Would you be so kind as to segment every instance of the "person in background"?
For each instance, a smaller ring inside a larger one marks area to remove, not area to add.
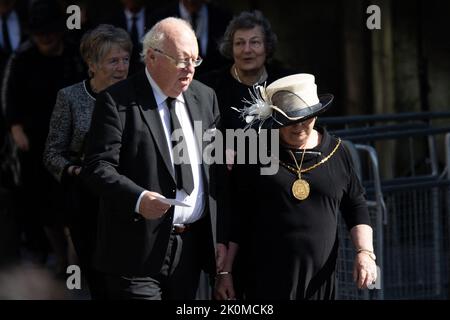
[[[150,29],[153,24],[150,17],[152,10],[144,4],[144,0],[120,0],[121,6],[119,11],[114,13],[111,17],[105,20],[106,23],[119,27],[128,31],[133,45],[133,51],[130,63],[129,74],[131,75],[141,70],[144,66],[141,60],[140,54],[142,51],[142,40],[147,31]]]
[[[26,19],[27,19],[22,2],[19,3],[15,0],[0,0],[0,79],[3,79],[5,68],[11,56],[27,38],[25,27]],[[2,138],[6,136],[5,109],[0,99],[0,150],[5,143],[8,143]]]
[[[116,82],[126,79],[132,50],[132,44],[128,34],[125,30],[109,25],[103,24],[85,33],[80,44],[80,52],[89,69],[89,79],[83,81],[60,90],[53,111],[50,122],[50,126],[43,157],[45,166],[53,176],[69,190],[68,209],[71,213],[67,220],[71,237],[79,260],[82,272],[87,278],[92,298],[100,298],[101,285],[96,284],[100,279],[92,268],[92,261],[97,223],[98,200],[91,195],[82,185],[78,178],[83,163],[85,138],[90,126],[97,94]]]
[[[15,52],[19,47],[21,43],[25,41],[26,37],[26,31],[24,26],[27,18],[26,14],[26,10],[23,9],[21,3],[16,0],[0,0],[0,71],[2,76],[2,74],[7,61],[11,54]]]
[[[17,262],[19,259],[19,236],[17,230],[16,212],[13,198],[16,194],[15,192],[20,182],[20,167],[17,155],[17,149],[13,142],[7,126],[4,106],[0,98],[0,239],[0,266]],[[6,66],[10,58],[19,47],[21,43],[26,40],[26,34],[24,25],[26,21],[26,10],[23,10],[24,1],[8,0],[0,0],[0,79],[3,79]]]
[[[85,76],[85,70],[77,49],[64,40],[65,20],[64,12],[56,0],[37,0],[31,3],[28,26],[31,38],[21,46],[13,56],[6,70],[3,85],[3,102],[6,109],[8,125],[13,139],[19,150],[22,172],[22,188],[18,194],[16,205],[21,207],[20,223],[25,233],[26,243],[38,262],[45,263],[47,259],[47,239],[55,255],[56,272],[64,276],[67,264],[66,243],[63,226],[64,201],[61,189],[42,163],[42,156],[48,132],[50,118],[56,99],[57,92],[62,88],[82,80]]]
[[[350,151],[341,143],[341,139],[331,136],[324,128],[315,125],[317,116],[327,110],[334,98],[330,94],[318,96],[314,76],[310,74],[296,74],[279,79],[265,88],[259,88],[262,99],[258,105],[259,115],[253,118],[251,124],[262,124],[266,129],[279,130],[280,147],[278,154],[272,149],[272,159],[280,164],[278,171],[270,176],[261,174],[262,165],[244,165],[236,200],[240,203],[251,202],[251,208],[236,208],[232,218],[232,228],[223,275],[218,281],[215,294],[218,299],[235,299],[234,283],[240,281],[247,299],[298,300],[306,299],[326,300],[335,298],[335,278],[338,250],[338,214],[342,214],[350,233],[355,248],[354,279],[358,288],[366,288],[377,280],[377,271],[373,243],[373,233],[363,188],[354,169]],[[244,267],[244,276],[233,281],[234,258],[238,250],[242,250],[241,255]],[[249,116],[248,110],[241,109],[243,117]]]
[[[3,55],[9,55],[17,50],[21,43],[27,38],[26,27],[27,18],[26,5],[25,1],[13,0],[0,0],[0,29],[1,33],[0,40],[0,53]]]
[[[221,68],[200,76],[199,80],[211,87],[216,91],[221,112],[221,117],[224,127],[228,129],[235,129],[244,128],[246,123],[233,108],[240,108],[244,99],[251,99],[250,92],[254,85],[261,85],[268,84],[281,77],[290,74],[289,70],[270,64],[275,53],[277,44],[277,36],[272,30],[270,23],[260,11],[244,11],[233,18],[228,25],[219,46],[221,54],[232,62]]]
[[[225,31],[227,25],[232,17],[230,12],[206,0],[180,0],[159,10],[155,10],[151,17],[151,25],[162,19],[168,17],[178,17],[190,23],[196,34],[198,40],[199,54],[203,59],[203,63],[196,71],[196,78],[200,75],[218,68],[222,66],[226,61],[221,55],[218,49],[219,42]]]

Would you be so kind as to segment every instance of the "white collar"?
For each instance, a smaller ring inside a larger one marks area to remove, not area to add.
[[[179,2],[179,9],[181,18],[187,21],[191,21],[191,16],[187,9],[186,8],[182,3],[183,2]],[[198,18],[200,18],[206,15],[207,13],[207,8],[206,4],[203,4],[200,9],[198,13]]]
[[[124,10],[125,15],[127,19],[127,20],[131,20],[133,17],[134,16],[139,20],[144,17],[145,9],[146,8],[142,8],[137,14],[133,13],[127,9]]]
[[[166,100],[168,96],[164,94],[153,78],[151,76],[146,66],[145,71],[146,75],[153,90],[154,95],[156,102],[158,106],[164,103],[165,103]],[[176,100],[183,103],[185,102],[184,98],[182,94],[179,95],[179,96],[174,99]]]

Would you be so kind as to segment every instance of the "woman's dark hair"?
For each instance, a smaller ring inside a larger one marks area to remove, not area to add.
[[[232,19],[228,25],[224,35],[219,45],[219,52],[225,57],[229,59],[233,59],[233,38],[236,31],[244,29],[245,30],[252,29],[257,26],[260,26],[263,32],[267,59],[273,58],[277,43],[277,35],[273,32],[269,22],[260,11],[256,10],[254,11],[243,11]]]

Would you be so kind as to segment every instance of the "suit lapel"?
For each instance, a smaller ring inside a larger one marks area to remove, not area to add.
[[[197,97],[193,91],[192,89],[188,89],[187,91],[183,93],[184,98],[186,103],[188,114],[189,112],[190,119],[192,123],[193,126],[194,122],[195,121],[202,121],[202,115],[199,103]]]
[[[137,76],[137,85],[136,89],[137,93],[137,100],[145,122],[153,136],[154,140],[166,166],[172,177],[174,182],[176,183],[174,171],[172,165],[164,131],[161,120],[151,86],[144,72],[140,72]]]
[[[197,142],[200,154],[199,156],[203,158],[203,151],[209,142],[202,140],[202,136],[198,137],[195,134],[199,134],[203,135],[209,123],[208,118],[204,113],[205,109],[202,108],[198,99],[193,89],[192,90],[192,83],[191,86],[183,95],[186,103],[186,108],[190,117],[191,122],[194,130],[194,135]],[[202,163],[201,167],[203,172],[203,174],[206,178],[206,182],[209,183],[209,173],[202,158],[201,159]],[[201,132],[196,132],[195,127],[195,121],[200,122],[202,126],[201,128]]]
[[[195,131],[195,125],[194,127],[195,122],[200,122],[202,126],[202,131],[198,133],[203,135],[203,134],[207,128],[206,126],[209,124],[208,117],[204,115],[204,111],[201,106],[196,95],[192,89],[188,89],[183,95],[186,103],[188,113],[194,130],[194,134],[198,134]],[[202,149],[201,152],[206,147],[207,143],[203,141],[202,137],[196,138],[199,145],[198,147]]]

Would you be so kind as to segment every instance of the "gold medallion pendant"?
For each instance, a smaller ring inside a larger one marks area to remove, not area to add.
[[[293,183],[292,188],[292,192],[295,198],[299,200],[304,200],[309,197],[310,189],[309,183],[305,180],[301,179],[298,179]]]
[[[302,168],[305,152],[306,149],[303,149],[301,160],[299,165],[295,156],[291,150],[288,150],[291,156],[295,163],[296,168],[294,168],[280,160],[279,159],[280,164],[293,173],[297,174],[298,178],[292,185],[292,192],[294,197],[299,200],[304,200],[308,198],[310,191],[310,187],[309,183],[301,178],[302,173],[310,171],[316,168],[324,163],[330,159],[337,150],[341,143],[341,139],[338,139],[336,145],[330,154],[317,163],[307,168]]]

